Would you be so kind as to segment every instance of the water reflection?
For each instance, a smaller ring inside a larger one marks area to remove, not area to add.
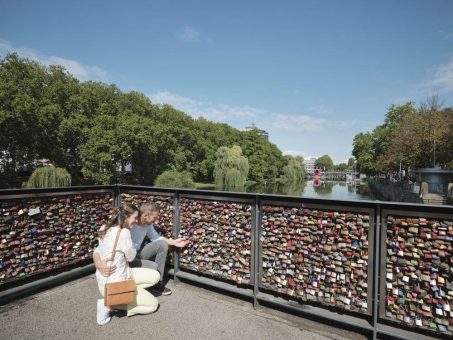
[[[319,195],[326,195],[331,193],[334,185],[334,182],[323,182],[315,183],[314,181],[313,185],[314,191]]]
[[[306,197],[323,198],[343,200],[373,200],[377,199],[366,182],[356,183],[341,181],[329,181],[321,182],[317,185],[312,181],[308,181],[302,194],[302,196]]]
[[[267,186],[256,186],[248,188],[247,192],[263,193],[272,194],[286,195],[295,196],[301,196],[305,189],[306,184],[308,182],[305,181],[297,183],[279,184]]]
[[[276,194],[317,198],[322,198],[342,200],[375,200],[376,198],[366,182],[354,183],[343,181],[317,181],[311,180],[300,183],[285,185],[278,185],[259,187],[247,188],[248,192]]]

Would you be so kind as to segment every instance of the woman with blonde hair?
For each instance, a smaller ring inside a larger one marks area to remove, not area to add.
[[[129,268],[128,262],[133,260],[137,254],[131,238],[130,228],[137,221],[138,213],[138,209],[131,205],[125,204],[118,208],[115,208],[112,216],[106,225],[102,227],[99,233],[99,246],[94,250],[93,257],[96,267],[96,278],[99,290],[102,296],[104,295],[104,287],[107,282],[114,282],[126,280],[132,277],[136,284],[136,299],[134,303],[128,304],[126,308],[128,317],[137,314],[148,314],[157,310],[158,302],[156,298],[145,289],[154,285],[159,282],[160,276],[158,271],[148,268]],[[97,302],[97,323],[100,325],[105,325],[111,320],[110,313],[111,309],[104,305],[104,300],[100,298]],[[112,253],[116,237],[119,232],[119,236],[113,260],[111,261]]]

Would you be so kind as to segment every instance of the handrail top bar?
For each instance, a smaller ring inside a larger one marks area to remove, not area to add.
[[[35,197],[35,198],[51,196],[52,194],[56,196],[72,195],[81,194],[89,194],[106,193],[110,192],[114,195],[115,186],[76,186],[72,187],[67,187],[45,188],[23,189],[10,189],[0,190],[0,199],[15,199]]]
[[[67,192],[80,191],[90,190],[109,189],[114,190],[117,185],[88,185],[86,186],[73,186],[61,187],[41,188],[37,188],[15,189],[0,189],[0,195],[6,194],[29,193],[55,192],[62,192],[69,191]]]
[[[115,184],[117,185],[101,185],[79,186],[64,187],[44,188],[22,189],[0,189],[0,197],[6,199],[12,196],[16,197],[21,194],[37,194],[35,195],[50,193],[73,194],[79,192],[89,193],[91,191],[95,192],[99,190],[113,190],[117,189],[128,190],[137,190],[170,195],[179,193],[185,196],[207,196],[206,199],[218,197],[227,198],[240,198],[252,201],[256,200],[265,201],[294,202],[301,203],[322,204],[346,206],[373,207],[378,204],[383,208],[397,210],[401,210],[401,208],[412,210],[432,211],[433,210],[448,213],[452,213],[453,209],[453,205],[436,205],[412,203],[400,202],[391,202],[375,200],[343,200],[284,195],[255,193],[232,192],[209,190],[185,189],[129,185]]]
[[[441,205],[443,206],[428,204],[411,203],[401,202],[394,202],[375,200],[342,200],[322,198],[317,198],[298,196],[271,194],[254,193],[232,192],[209,190],[188,189],[170,188],[151,187],[147,186],[121,185],[117,185],[122,189],[139,190],[154,192],[162,191],[170,193],[179,193],[183,195],[204,195],[212,197],[223,196],[234,198],[236,197],[249,199],[251,200],[258,199],[266,201],[285,201],[292,202],[297,201],[303,203],[311,203],[315,204],[324,203],[331,205],[373,207],[379,204],[383,207],[394,209],[403,207],[408,208],[417,208],[417,210],[438,210],[453,211],[453,205]]]

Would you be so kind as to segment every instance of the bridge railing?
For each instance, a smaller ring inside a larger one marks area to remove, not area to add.
[[[165,237],[187,237],[191,242],[184,250],[175,249],[169,258],[175,280],[190,280],[253,298],[254,305],[273,304],[368,331],[375,337],[379,334],[404,338],[427,336],[452,336],[453,281],[452,274],[453,206],[434,206],[373,201],[338,201],[286,196],[128,186],[119,185],[108,187],[73,188],[29,191],[19,190],[0,191],[0,227],[1,247],[0,287],[11,280],[25,279],[38,271],[53,271],[59,267],[89,261],[95,242],[96,228],[106,220],[112,206],[127,202],[138,205],[146,201],[158,202],[161,209],[157,228]],[[40,212],[35,215],[28,213],[38,208]]]

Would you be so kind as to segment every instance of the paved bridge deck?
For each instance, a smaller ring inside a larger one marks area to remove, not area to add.
[[[170,281],[169,286],[174,290],[171,296],[159,296],[160,308],[156,313],[149,315],[140,315],[129,318],[125,316],[115,316],[109,324],[102,326],[96,325],[96,300],[99,296],[93,274],[82,278],[11,303],[0,307],[0,339],[7,339],[118,339],[261,339],[366,339],[363,335],[340,329],[265,307],[254,310],[252,303],[188,284],[181,283],[176,286]]]

